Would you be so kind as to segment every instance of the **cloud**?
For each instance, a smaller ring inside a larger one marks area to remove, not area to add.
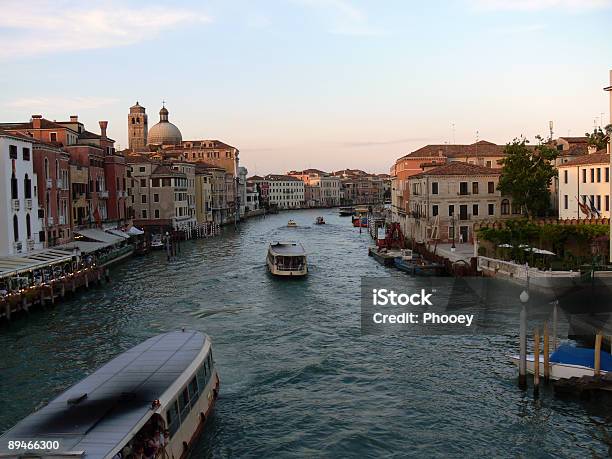
[[[92,109],[117,103],[120,100],[116,98],[92,97],[32,97],[30,98],[18,98],[4,103],[5,106],[10,108],[23,109],[29,108],[42,113],[48,111],[53,111],[60,107],[66,111],[72,111],[86,109]]]
[[[471,5],[479,10],[492,11],[539,11],[548,9],[565,10],[563,11],[579,12],[604,8],[608,8],[612,6],[612,0],[470,0]]]
[[[427,137],[415,137],[411,138],[395,139],[386,140],[352,141],[344,142],[342,145],[346,147],[369,147],[376,146],[395,145],[416,142],[421,142],[425,143],[434,141],[435,139]]]
[[[0,59],[41,54],[105,48],[131,45],[154,37],[163,31],[171,29],[184,24],[209,22],[211,18],[199,12],[177,8],[142,3],[139,8],[131,8],[122,4],[106,0],[79,2],[71,0],[57,2],[9,0],[3,3],[0,18],[0,38],[3,44],[0,48]]]
[[[316,9],[324,13],[329,24],[329,32],[333,34],[340,35],[369,36],[379,36],[384,35],[388,32],[372,25],[368,16],[363,10],[356,7],[349,0],[294,0],[298,3],[308,7]]]

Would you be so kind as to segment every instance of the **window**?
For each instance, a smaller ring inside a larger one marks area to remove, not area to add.
[[[24,183],[24,195],[26,199],[31,199],[32,195],[31,180],[28,175],[29,174],[25,174]]]
[[[478,216],[479,214],[479,205],[477,204],[473,204],[472,213],[473,216]]]
[[[161,180],[158,178],[153,178],[151,181],[151,186],[154,187],[160,187]]]
[[[564,170],[564,183],[567,184],[568,182],[568,171],[566,170]]]
[[[492,162],[491,160],[487,160],[486,163],[486,167],[491,168],[492,166]]]
[[[601,211],[601,195],[597,195],[596,198],[596,206],[597,210]]]
[[[438,182],[432,182],[432,194],[438,194]]]
[[[468,183],[466,182],[460,182],[460,190],[459,194],[462,195],[467,195],[468,193]]]
[[[597,168],[596,171],[597,182],[600,183],[601,181],[601,168]]]
[[[28,161],[30,161],[30,149],[28,148],[23,148],[22,154],[23,156],[23,160]]]
[[[147,202],[147,195],[143,195],[145,194],[141,195],[141,202],[142,204],[146,204]]]
[[[194,376],[189,384],[188,388],[189,392],[189,396],[191,407],[193,407],[196,403],[198,401],[199,395],[198,385],[196,377]]]
[[[17,146],[13,145],[9,145],[9,155],[10,159],[18,159],[17,154]]]
[[[587,179],[587,171],[586,169],[582,169],[582,182],[585,183],[586,183]]]
[[[145,187],[147,186],[146,181],[146,179],[140,179],[140,187]]]
[[[147,218],[147,210],[144,210],[144,208],[141,212],[142,218],[145,219]]]
[[[174,402],[166,412],[166,421],[168,428],[170,436],[171,437],[176,433],[180,425],[179,411],[178,406],[178,401],[174,401]]]
[[[18,199],[18,184],[17,179],[15,175],[15,173],[13,170],[11,177],[11,199]]]
[[[495,191],[495,187],[494,182],[490,181],[489,181],[487,185],[488,191],[489,194],[493,194]]]
[[[30,215],[28,214],[26,214],[26,236],[28,240],[31,239],[31,226]]]
[[[610,210],[609,207],[609,195],[605,195],[605,211],[609,211]]]
[[[605,182],[608,183],[609,181],[609,167],[606,167],[605,170]]]
[[[187,416],[190,410],[189,395],[188,390],[189,389],[185,388],[180,395],[178,400],[179,404],[179,408],[181,420],[184,420]]]
[[[141,173],[146,171],[146,167],[144,166],[140,166],[139,168],[139,172],[141,172]]]
[[[478,182],[473,182],[472,185],[472,194],[478,194],[479,192],[479,186]]]
[[[510,204],[508,199],[504,199],[501,203],[501,214],[504,215],[509,215],[510,213]]]
[[[50,135],[50,141],[53,142],[57,142],[57,133],[55,132],[51,132]]]
[[[155,193],[153,196],[153,202],[157,202],[155,203],[159,202],[159,194]]]
[[[564,209],[568,209],[568,195],[564,195]]]
[[[159,209],[155,209],[154,212],[154,217],[157,219],[161,218],[160,217],[160,213]]]
[[[459,219],[462,220],[466,220],[469,218],[468,211],[467,212],[468,206],[466,205],[460,205],[459,214]]]
[[[432,205],[432,216],[437,216],[438,214],[438,205]]]
[[[489,204],[488,205],[488,215],[492,216],[493,215],[495,214],[495,205],[491,203]]]
[[[17,215],[14,215],[13,218],[13,225],[14,237],[14,241],[19,241],[19,228],[18,219]]]
[[[594,183],[595,179],[595,177],[594,168],[591,168],[590,171],[590,179],[591,183]]]
[[[450,217],[454,216],[454,205],[449,205],[448,210],[448,216]]]

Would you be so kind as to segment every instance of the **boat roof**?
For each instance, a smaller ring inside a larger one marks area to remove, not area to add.
[[[104,458],[116,448],[129,441],[132,429],[145,423],[153,413],[152,402],[159,399],[187,369],[204,347],[207,337],[203,333],[195,331],[177,331],[161,334],[149,339],[114,358],[87,377],[67,390],[41,409],[28,416],[0,437],[0,457],[12,452],[14,458],[15,451],[9,451],[7,445],[9,440],[58,440],[61,450],[53,451],[53,455],[81,457],[88,459]]]
[[[289,241],[281,242],[275,241],[270,244],[270,248],[271,252],[276,255],[287,256],[305,256],[306,254],[304,249],[302,245],[298,242]]]

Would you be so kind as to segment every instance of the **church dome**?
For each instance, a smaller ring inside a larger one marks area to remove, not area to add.
[[[148,136],[148,144],[153,145],[176,145],[182,143],[182,136],[180,130],[173,124],[168,121],[168,110],[163,106],[159,113],[160,115],[160,121],[149,129]]]

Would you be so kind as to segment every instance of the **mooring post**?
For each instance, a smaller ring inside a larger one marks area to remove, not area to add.
[[[520,315],[519,345],[520,349],[519,356],[519,385],[522,389],[526,387],[526,340],[527,316],[525,304],[522,304]]]
[[[534,395],[537,395],[539,390],[539,375],[540,377],[539,370],[539,359],[540,343],[539,330],[536,328],[534,331]]]
[[[543,354],[544,376],[544,381],[548,383],[550,376],[549,353],[549,345],[548,326],[547,322],[544,322],[543,335]]]
[[[557,348],[557,335],[558,313],[558,300],[554,300],[553,315],[553,320],[552,339],[553,339],[552,346],[554,352]]]
[[[600,367],[601,363],[600,359],[601,355],[601,350],[602,336],[601,331],[597,331],[596,338],[595,337],[594,362],[594,375],[596,376],[600,376]]]

